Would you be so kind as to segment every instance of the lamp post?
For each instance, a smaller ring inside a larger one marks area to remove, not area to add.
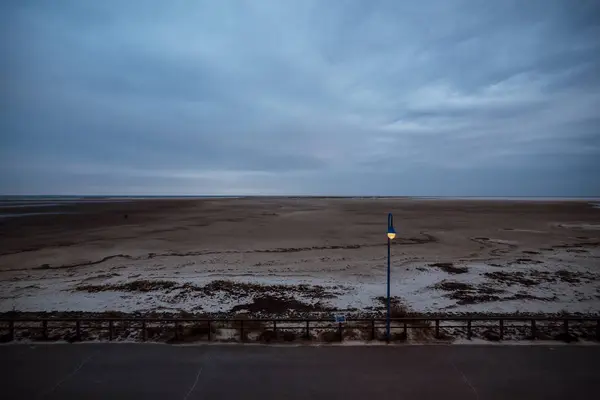
[[[396,232],[393,226],[393,217],[392,213],[388,213],[388,226],[387,230],[388,244],[387,248],[388,252],[387,278],[387,307],[386,330],[386,336],[388,343],[390,340],[390,313],[391,309],[390,286],[390,280],[391,272],[390,274],[391,244],[391,240],[395,238]]]

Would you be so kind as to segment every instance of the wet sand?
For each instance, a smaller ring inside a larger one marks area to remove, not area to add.
[[[432,261],[457,261],[463,259],[489,259],[514,257],[525,251],[533,251],[563,245],[576,245],[600,240],[600,210],[585,202],[564,202],[453,200],[270,198],[242,198],[238,199],[174,200],[139,200],[98,203],[79,203],[48,207],[28,207],[23,213],[62,212],[66,214],[31,215],[23,217],[0,219],[0,269],[30,269],[46,264],[53,268],[79,263],[94,262],[106,257],[122,254],[135,255],[166,252],[278,250],[282,251],[299,248],[316,248],[327,256],[331,247],[361,246],[360,250],[347,253],[372,253],[374,257],[383,251],[376,246],[386,244],[387,212],[393,212],[398,238],[394,243],[398,248],[397,256],[405,259],[420,258]],[[295,251],[296,256],[302,258],[302,251]]]

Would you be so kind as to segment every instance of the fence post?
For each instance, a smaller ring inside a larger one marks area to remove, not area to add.
[[[503,340],[504,334],[504,321],[505,320],[501,319],[499,321],[499,334],[500,340]]]
[[[305,337],[307,340],[310,339],[310,335],[309,320],[307,320],[306,323],[306,333]]]
[[[439,328],[440,330],[440,321],[441,320],[437,319],[435,321],[435,338],[438,339],[439,339],[440,335]]]
[[[371,340],[375,340],[375,321],[373,318],[371,321]]]
[[[211,320],[209,320],[207,321],[208,329],[208,341],[211,341]]]
[[[77,341],[81,341],[81,326],[79,318],[77,321],[76,319],[76,339]]]
[[[532,340],[535,340],[537,336],[536,323],[534,319],[533,318],[531,322]]]
[[[10,320],[9,323],[9,335],[10,341],[14,341],[15,337],[15,327],[14,320]]]
[[[472,336],[472,328],[471,323],[472,323],[471,319],[468,319],[467,324],[467,339],[470,340],[471,340]]]
[[[146,322],[144,319],[142,322],[142,339],[144,342],[147,341],[147,331]]]
[[[277,339],[277,325],[276,320],[273,320],[273,326],[274,334],[274,338]]]
[[[45,319],[42,323],[42,336],[44,340],[48,340],[48,335],[47,322]]]
[[[244,342],[244,321],[242,320],[240,320],[240,336],[241,342]]]
[[[342,324],[341,322],[338,323],[338,327],[339,341],[341,342],[343,341]]]
[[[113,320],[109,320],[109,341],[112,341],[113,339],[113,332],[114,328],[113,324]]]

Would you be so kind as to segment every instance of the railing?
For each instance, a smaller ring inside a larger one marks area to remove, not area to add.
[[[388,340],[383,333],[385,326],[385,318],[349,319],[342,323],[324,319],[230,319],[178,318],[67,318],[16,317],[12,318],[0,318],[0,341],[6,342],[20,339],[81,341],[90,340],[119,340],[183,342],[188,341],[259,341],[264,342],[306,340],[318,339],[329,343],[346,339],[375,340]],[[468,316],[456,317],[441,316],[437,317],[415,317],[393,318],[391,328],[392,335],[391,340],[398,341],[408,340],[427,341],[449,340],[456,337],[471,339],[475,336],[490,340],[500,340],[511,339],[548,339],[570,341],[579,338],[600,341],[600,317],[579,317],[575,316],[543,317],[508,316],[504,317]]]

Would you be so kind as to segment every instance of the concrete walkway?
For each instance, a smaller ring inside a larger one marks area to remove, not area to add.
[[[51,344],[47,345],[0,345],[0,386],[3,399],[28,399],[33,398],[66,399],[336,399],[352,400],[401,399],[547,399],[584,398],[600,392],[600,346],[423,346],[339,346],[303,347],[232,345],[180,346],[152,344]]]

